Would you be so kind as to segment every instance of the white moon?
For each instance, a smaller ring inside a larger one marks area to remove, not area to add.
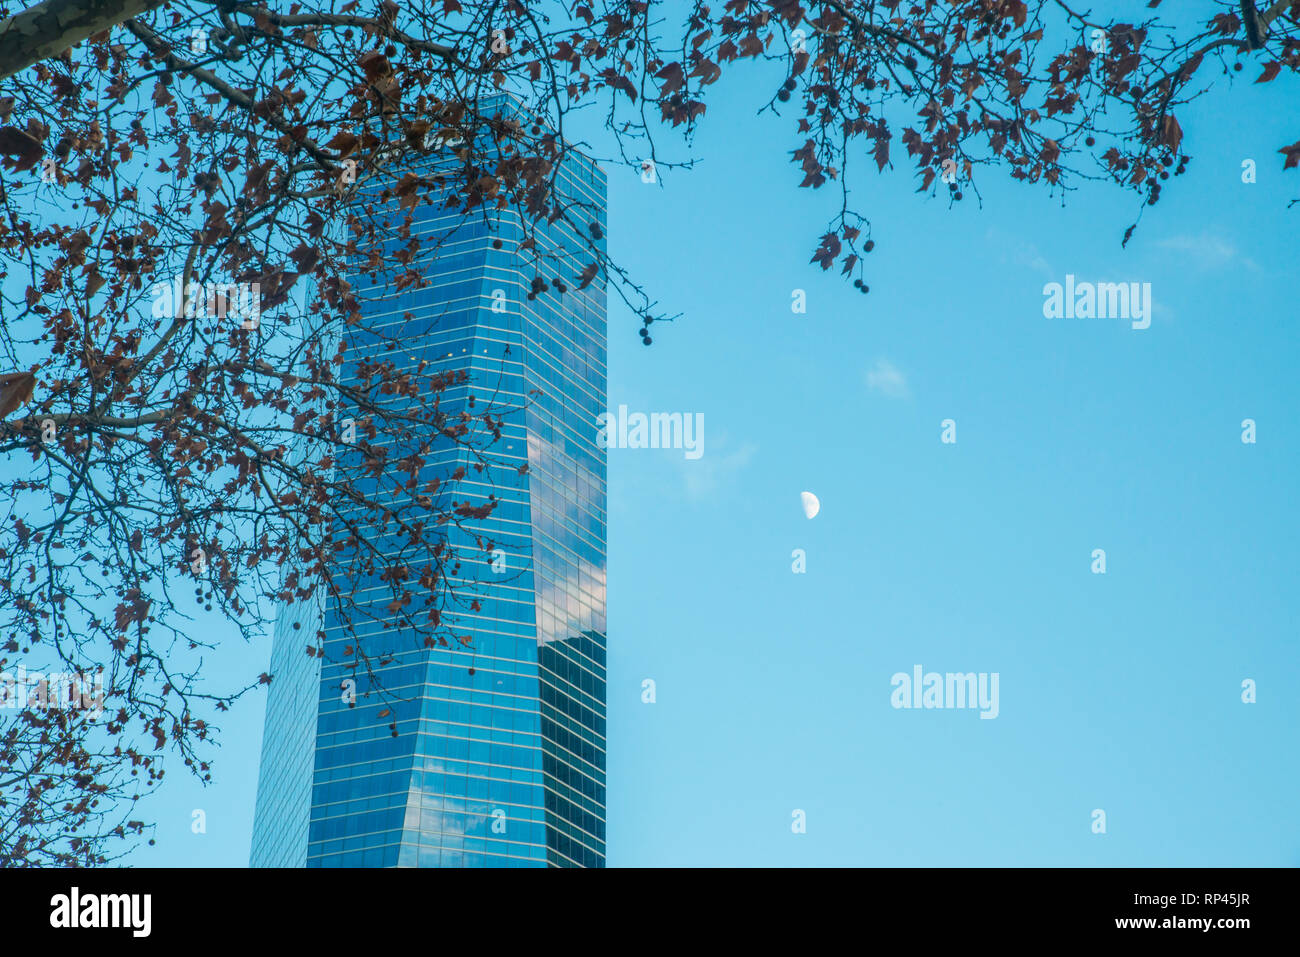
[[[820,502],[816,495],[808,491],[800,492],[800,496],[804,513],[808,519],[812,519],[819,513],[820,507]]]

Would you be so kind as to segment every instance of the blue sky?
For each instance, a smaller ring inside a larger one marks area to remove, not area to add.
[[[918,196],[905,165],[878,177],[859,164],[855,202],[874,224],[868,297],[807,262],[834,197],[797,189],[790,121],[754,116],[763,96],[753,71],[722,81],[691,152],[701,163],[647,186],[635,171],[610,168],[609,250],[682,319],[642,347],[631,314],[610,299],[610,408],[705,414],[704,456],[688,461],[680,450],[611,449],[609,464],[609,865],[1300,865],[1297,664],[1297,420],[1294,242],[1300,231],[1300,171],[1282,172],[1278,147],[1295,140],[1293,84],[1250,85],[1251,65],[1236,85],[1179,112],[1192,162],[1120,248],[1141,200],[1098,183],[1060,200],[986,170],[960,205]],[[157,845],[131,855],[133,865],[246,865],[265,697],[259,692],[226,716],[212,785],[203,789],[176,767],[147,809],[158,823]],[[1150,282],[1156,311],[1149,330],[1114,319],[1044,319],[1043,286],[1070,273],[1083,280]],[[999,673],[1000,716],[986,721],[973,710],[895,710],[890,704],[892,674],[924,670]],[[210,666],[238,680],[266,668],[270,641],[249,648],[234,638]],[[804,489],[820,497],[821,513],[808,521],[799,507]],[[207,834],[191,834],[191,809],[207,811]],[[792,289],[807,291],[807,314],[791,313]],[[957,422],[957,443],[940,443],[941,420]],[[1241,162],[1256,159],[1258,183],[1241,183]],[[1242,444],[1242,419],[1256,420],[1258,442]],[[1093,549],[1106,550],[1107,574],[1091,573]],[[807,573],[791,573],[794,548],[806,550]],[[1245,678],[1258,682],[1257,703],[1240,700]],[[1106,810],[1107,834],[1091,833],[1096,808]],[[641,703],[645,678],[656,681],[657,702]],[[806,812],[807,833],[791,833],[794,810]]]

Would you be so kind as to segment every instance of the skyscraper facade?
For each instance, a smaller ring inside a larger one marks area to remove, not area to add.
[[[480,602],[444,610],[444,619],[471,642],[423,648],[391,629],[390,594],[375,582],[357,582],[352,626],[362,639],[401,649],[376,673],[385,693],[347,660],[351,639],[331,601],[308,601],[284,607],[276,627],[251,859],[253,866],[603,866],[605,860],[606,576],[606,464],[594,423],[606,404],[606,307],[601,278],[580,290],[574,280],[605,233],[606,179],[596,163],[570,152],[560,167],[556,190],[581,215],[587,236],[563,221],[533,227],[539,261],[520,253],[525,226],[510,210],[470,215],[432,203],[415,208],[423,250],[417,264],[427,284],[397,290],[387,277],[351,276],[366,321],[344,332],[350,354],[390,359],[405,369],[425,359],[428,372],[465,370],[470,379],[441,395],[442,410],[507,406],[502,434],[482,456],[490,467],[478,472],[463,445],[437,444],[420,479],[467,470],[454,495],[460,504],[500,502],[489,518],[464,529],[447,524],[448,543],[463,557],[452,583]],[[568,284],[564,294],[529,295],[536,277]],[[325,659],[305,655],[306,638],[324,629]],[[486,555],[476,545],[476,535],[497,546]]]

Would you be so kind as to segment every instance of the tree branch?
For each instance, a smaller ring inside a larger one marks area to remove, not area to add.
[[[10,18],[0,25],[0,79],[6,78],[38,62],[58,55],[93,35],[162,5],[166,0],[47,0]]]

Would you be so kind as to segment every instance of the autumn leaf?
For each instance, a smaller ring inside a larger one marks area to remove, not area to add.
[[[823,270],[829,270],[841,249],[840,239],[833,233],[827,233],[821,239],[821,243],[809,262],[819,263]]]
[[[126,632],[133,623],[143,622],[147,617],[151,604],[149,600],[143,597],[139,589],[128,589],[124,596],[127,600],[117,606],[114,613],[115,624],[118,631]]]
[[[0,421],[6,418],[14,411],[29,402],[33,394],[36,378],[35,374],[30,372],[0,374]]]
[[[627,94],[634,103],[638,97],[636,89],[625,75],[612,68],[602,70],[599,75],[608,85]]]
[[[873,154],[879,170],[883,171],[889,162],[890,135],[886,122],[882,119],[877,121],[868,128],[868,135],[874,139]]]
[[[301,274],[309,271],[316,265],[320,258],[319,249],[301,244],[289,254]]]
[[[693,77],[697,76],[701,78],[700,82],[704,85],[709,85],[716,81],[721,75],[722,71],[720,67],[708,59],[701,59],[693,71],[688,75]]]
[[[1288,169],[1300,165],[1300,140],[1291,145],[1282,148],[1278,151],[1285,155],[1286,158],[1283,169]]]
[[[105,284],[106,280],[93,267],[89,269],[87,276],[86,293],[87,299],[93,298],[100,288]]]
[[[5,157],[2,165],[16,172],[32,169],[44,153],[41,143],[28,132],[13,126],[0,127],[0,155]]]
[[[1219,13],[1210,19],[1209,24],[1216,32],[1223,36],[1230,36],[1236,33],[1241,27],[1241,20],[1237,15],[1230,13]]]
[[[359,62],[365,74],[367,80],[373,85],[391,73],[391,64],[383,54],[374,51],[370,51],[361,55]]]
[[[1173,115],[1169,114],[1164,119],[1161,131],[1160,142],[1176,152],[1179,148],[1183,134],[1180,125]]]
[[[665,81],[660,91],[661,96],[667,96],[683,86],[685,81],[682,68],[680,63],[672,62],[656,73],[655,77]]]
[[[338,151],[341,158],[350,155],[357,147],[359,140],[354,134],[346,131],[341,131],[328,141],[325,145],[326,148]]]
[[[1271,81],[1277,76],[1281,69],[1282,65],[1280,61],[1271,61],[1265,65],[1264,69],[1261,75],[1256,79],[1255,83],[1263,83]]]

